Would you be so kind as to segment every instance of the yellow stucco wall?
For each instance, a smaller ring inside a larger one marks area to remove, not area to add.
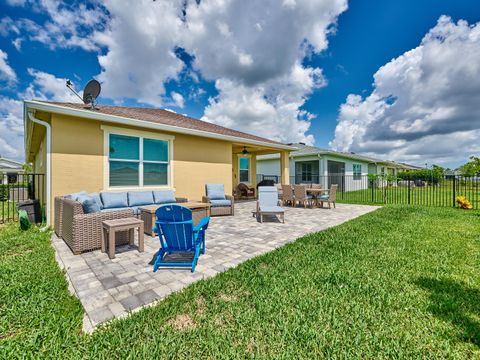
[[[52,206],[54,196],[62,195],[83,190],[90,192],[106,190],[104,186],[104,132],[100,126],[105,125],[119,128],[118,124],[113,124],[62,115],[52,114]],[[200,200],[204,194],[205,184],[210,182],[223,183],[227,194],[232,194],[232,146],[230,142],[175,133],[173,134],[144,129],[137,129],[154,134],[173,135],[173,158],[171,164],[173,172],[173,186],[177,196],[186,197],[190,200]],[[53,207],[50,217],[53,223]]]

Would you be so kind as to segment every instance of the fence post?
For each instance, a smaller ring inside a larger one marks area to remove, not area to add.
[[[345,187],[345,175],[342,175],[342,200],[344,199]]]
[[[409,178],[411,177],[406,178],[409,180],[407,180],[408,182],[408,205],[410,205],[411,201],[411,183]]]
[[[453,188],[452,190],[453,198],[453,207],[456,207],[456,175],[454,175],[453,178],[453,186],[452,184]]]
[[[372,198],[371,200],[373,204],[374,202],[374,191],[375,181],[377,181],[372,179],[371,182],[371,193]]]

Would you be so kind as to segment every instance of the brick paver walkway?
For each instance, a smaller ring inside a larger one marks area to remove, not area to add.
[[[145,252],[139,253],[136,248],[117,247],[116,258],[111,260],[100,250],[79,255],[74,255],[63,241],[54,235],[52,241],[57,253],[57,261],[64,268],[72,290],[80,300],[85,310],[84,329],[91,332],[98,324],[116,317],[127,315],[128,311],[136,310],[187,286],[197,280],[212,276],[256,256],[273,250],[306,234],[323,230],[377,209],[373,206],[338,204],[336,209],[310,209],[286,207],[285,225],[273,219],[267,219],[262,225],[252,217],[252,211],[256,205],[252,202],[235,204],[235,216],[213,217],[206,234],[207,253],[200,256],[196,271],[192,274],[189,269],[159,269],[157,273],[153,273],[153,267],[148,264],[159,247],[158,238],[145,237]]]

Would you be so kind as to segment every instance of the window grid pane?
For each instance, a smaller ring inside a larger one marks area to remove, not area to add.
[[[143,161],[157,161],[168,162],[168,141],[161,140],[147,139],[143,139]]]
[[[247,158],[243,158],[245,157],[241,158],[240,159],[239,168],[242,170],[249,170],[249,160],[251,159]]]
[[[249,171],[247,170],[240,170],[240,175],[239,173],[240,178],[240,182],[248,182],[249,180]]]
[[[168,185],[168,164],[152,163],[144,163],[144,167],[143,181],[144,185]]]
[[[356,180],[361,180],[361,164],[353,164],[353,179]]]
[[[110,174],[109,185],[113,187],[116,186],[139,186],[139,162],[110,161]]]
[[[109,159],[134,160],[140,160],[139,145],[139,138],[129,136],[110,134],[109,143]]]

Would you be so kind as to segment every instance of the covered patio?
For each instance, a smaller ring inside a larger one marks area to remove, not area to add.
[[[154,274],[149,263],[159,247],[159,240],[145,235],[145,252],[139,253],[136,248],[122,247],[117,249],[117,257],[111,260],[99,250],[74,256],[63,240],[54,235],[52,241],[60,266],[64,269],[72,291],[80,300],[85,310],[84,331],[91,331],[99,324],[114,318],[127,315],[129,311],[134,311],[162,299],[174,291],[179,291],[195,281],[208,278],[261,254],[271,251],[309,233],[317,232],[342,223],[374,210],[378,207],[371,206],[339,204],[335,210],[316,208],[310,209],[286,207],[285,224],[280,223],[277,219],[272,218],[260,225],[252,215],[255,206],[254,202],[244,202],[235,204],[235,216],[212,217],[206,236],[207,252],[200,257],[195,273],[191,273],[189,269],[161,269]]]

